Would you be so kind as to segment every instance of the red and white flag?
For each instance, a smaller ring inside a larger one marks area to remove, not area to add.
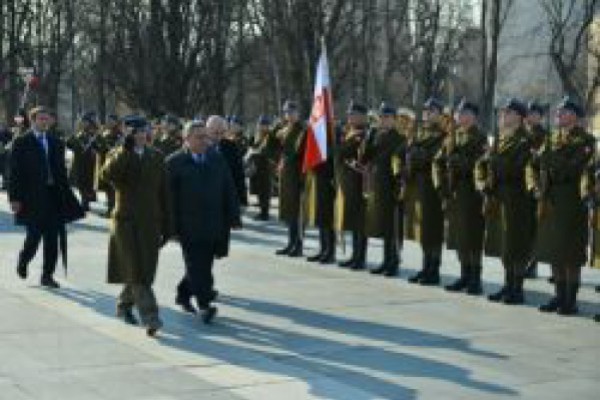
[[[317,68],[313,104],[307,132],[306,144],[303,163],[303,172],[306,172],[326,161],[328,149],[328,138],[332,137],[333,127],[333,108],[329,70],[325,45],[323,44],[322,49]]]

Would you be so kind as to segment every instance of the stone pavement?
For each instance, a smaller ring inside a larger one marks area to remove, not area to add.
[[[600,271],[585,270],[581,296],[582,316],[566,318],[538,313],[536,306],[547,299],[552,289],[544,278],[527,282],[528,305],[515,308],[489,303],[485,299],[447,293],[439,288],[423,288],[408,284],[405,278],[419,266],[419,247],[409,242],[403,252],[403,269],[400,279],[385,279],[358,272],[314,265],[298,260],[273,256],[273,250],[284,242],[283,230],[276,222],[258,223],[245,219],[245,229],[235,234],[231,257],[217,263],[216,278],[220,292],[219,313],[214,326],[205,326],[173,305],[174,289],[183,269],[180,251],[174,243],[162,250],[156,289],[165,326],[158,339],[148,339],[142,329],[127,326],[113,317],[116,287],[104,284],[107,241],[107,221],[93,215],[70,227],[69,275],[56,274],[64,288],[53,293],[38,287],[40,259],[33,260],[27,282],[18,280],[13,267],[24,233],[12,225],[4,192],[0,200],[0,400],[41,399],[115,400],[226,399],[331,399],[354,400],[381,399],[597,399],[600,392],[600,325],[591,320],[592,313],[600,311],[600,296],[592,288],[600,283]],[[497,289],[502,275],[498,262],[491,260],[485,263],[486,292]],[[453,253],[444,254],[444,284],[455,278],[459,269]],[[369,249],[372,266],[380,260],[381,245],[375,241]],[[548,267],[541,266],[542,275],[547,277]],[[312,235],[307,252],[316,244]]]

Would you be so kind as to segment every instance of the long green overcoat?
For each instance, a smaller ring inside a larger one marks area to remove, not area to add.
[[[289,123],[281,128],[277,133],[278,138],[280,142],[281,150],[279,169],[279,219],[289,224],[298,221],[300,214],[301,198],[303,186],[302,164],[304,151],[305,131],[305,126],[300,122]]]
[[[140,284],[152,285],[156,274],[161,238],[165,235],[169,235],[170,229],[166,177],[166,169],[162,153],[151,147],[147,147],[141,157],[134,152],[119,148],[110,153],[101,171],[101,180],[111,185],[116,192],[116,202],[111,218],[108,264],[108,283]]]

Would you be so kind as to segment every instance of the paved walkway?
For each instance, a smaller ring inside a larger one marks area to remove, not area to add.
[[[600,284],[600,271],[585,270],[581,301],[583,314],[569,318],[540,314],[535,307],[548,298],[552,289],[544,279],[527,282],[528,305],[515,308],[488,303],[485,299],[450,294],[438,288],[423,288],[407,284],[406,277],[418,267],[420,255],[416,245],[408,243],[403,253],[403,270],[400,279],[389,279],[272,256],[274,249],[283,243],[283,229],[275,223],[256,223],[247,219],[244,231],[235,234],[231,258],[217,264],[216,277],[221,296],[216,324],[208,327],[173,306],[174,288],[183,270],[180,250],[172,243],[162,251],[156,289],[166,327],[157,340],[147,338],[141,329],[124,325],[113,317],[115,295],[119,288],[104,284],[107,240],[107,222],[93,215],[70,228],[70,271],[67,279],[58,274],[64,288],[53,293],[38,287],[40,258],[33,261],[28,282],[18,280],[13,268],[24,233],[12,226],[4,192],[0,196],[0,341],[0,400],[41,399],[114,400],[229,399],[330,399],[353,400],[382,399],[469,399],[522,398],[539,399],[597,399],[600,392],[600,325],[591,320],[592,313],[600,311],[600,295],[593,292],[593,286]],[[497,289],[502,275],[498,263],[492,260],[485,265],[486,292]],[[458,269],[455,255],[444,254],[444,284],[455,279]],[[374,266],[380,259],[381,245],[373,242],[369,257]],[[543,266],[540,273],[547,276],[548,268]],[[308,240],[309,251],[316,241]]]

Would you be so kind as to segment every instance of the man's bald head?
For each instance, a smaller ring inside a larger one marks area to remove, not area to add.
[[[222,117],[218,115],[211,115],[207,120],[206,126],[211,135],[217,140],[221,138],[222,135],[226,132],[228,128],[228,124],[226,120]]]

